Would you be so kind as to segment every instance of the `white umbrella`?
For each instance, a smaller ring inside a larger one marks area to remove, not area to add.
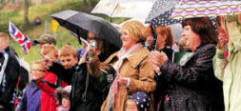
[[[128,21],[132,21],[135,20],[140,22],[144,25],[146,25],[144,26],[150,25],[145,23],[145,19],[136,18],[132,18],[130,19],[129,19],[125,21],[124,21],[118,25],[121,27],[122,27],[122,25]]]
[[[99,13],[107,15],[111,17],[121,17],[132,18],[136,18],[145,19],[148,15],[148,14],[152,8],[152,6],[155,0],[100,0],[100,1],[91,12],[92,13]]]

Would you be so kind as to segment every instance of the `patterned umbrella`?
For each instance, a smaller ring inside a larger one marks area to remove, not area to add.
[[[158,0],[153,4],[152,9],[149,14],[145,21],[146,23],[150,23],[152,27],[151,26],[154,39],[152,43],[152,46],[155,47],[156,41],[157,36],[156,36],[154,28],[157,27],[161,26],[165,26],[170,25],[173,31],[173,33],[175,40],[179,40],[180,36],[181,36],[182,28],[180,24],[176,24],[176,23],[180,23],[181,20],[171,19],[170,17],[172,12],[175,7],[176,4],[178,4],[179,0]],[[175,25],[172,25],[173,24]]]
[[[158,0],[153,4],[152,9],[149,14],[147,18],[146,19],[146,23],[150,23],[155,27],[169,25],[173,24],[181,22],[179,21],[181,20],[171,19],[170,17],[172,12],[175,7],[176,3],[177,5],[179,0]]]
[[[177,4],[171,16],[174,19],[178,19],[178,20],[187,18],[202,17],[214,17],[220,15],[231,15],[241,13],[241,1],[233,0],[195,0],[187,0],[183,1],[180,1],[178,5]]]

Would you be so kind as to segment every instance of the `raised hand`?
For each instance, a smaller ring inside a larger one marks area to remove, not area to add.
[[[94,77],[98,78],[100,75],[100,71],[99,66],[100,68],[100,62],[98,57],[97,56],[93,56],[95,57],[91,57],[93,58],[91,59],[90,60],[85,63],[87,63],[87,67],[88,71],[90,74],[91,75]]]
[[[227,31],[226,32],[223,28],[219,27],[218,30],[218,37],[220,45],[220,48],[223,49],[225,48],[225,44],[229,43],[228,42],[228,38],[229,39]]]
[[[127,86],[128,86],[129,82],[130,82],[129,78],[125,77],[120,77],[118,80],[119,83],[124,85]]]
[[[168,58],[164,52],[154,51],[152,51],[149,56],[149,61],[152,65],[152,66],[155,71],[156,72],[160,72],[160,69],[159,69],[164,63],[165,62],[169,59]]]
[[[48,56],[44,56],[42,60],[47,69],[52,66],[54,60],[53,60],[49,57]]]

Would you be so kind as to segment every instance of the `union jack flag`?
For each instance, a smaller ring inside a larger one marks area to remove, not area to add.
[[[19,30],[12,22],[9,22],[9,33],[12,38],[17,42],[18,42],[23,49],[25,55],[26,54],[27,54],[31,47],[32,41]]]

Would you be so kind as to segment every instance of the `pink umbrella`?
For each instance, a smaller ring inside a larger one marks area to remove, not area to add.
[[[181,0],[178,5],[175,6],[175,8],[172,13],[171,18],[176,19],[181,19],[199,17],[213,17],[221,15],[232,15],[241,13],[241,1],[233,0],[226,1],[216,0]]]

